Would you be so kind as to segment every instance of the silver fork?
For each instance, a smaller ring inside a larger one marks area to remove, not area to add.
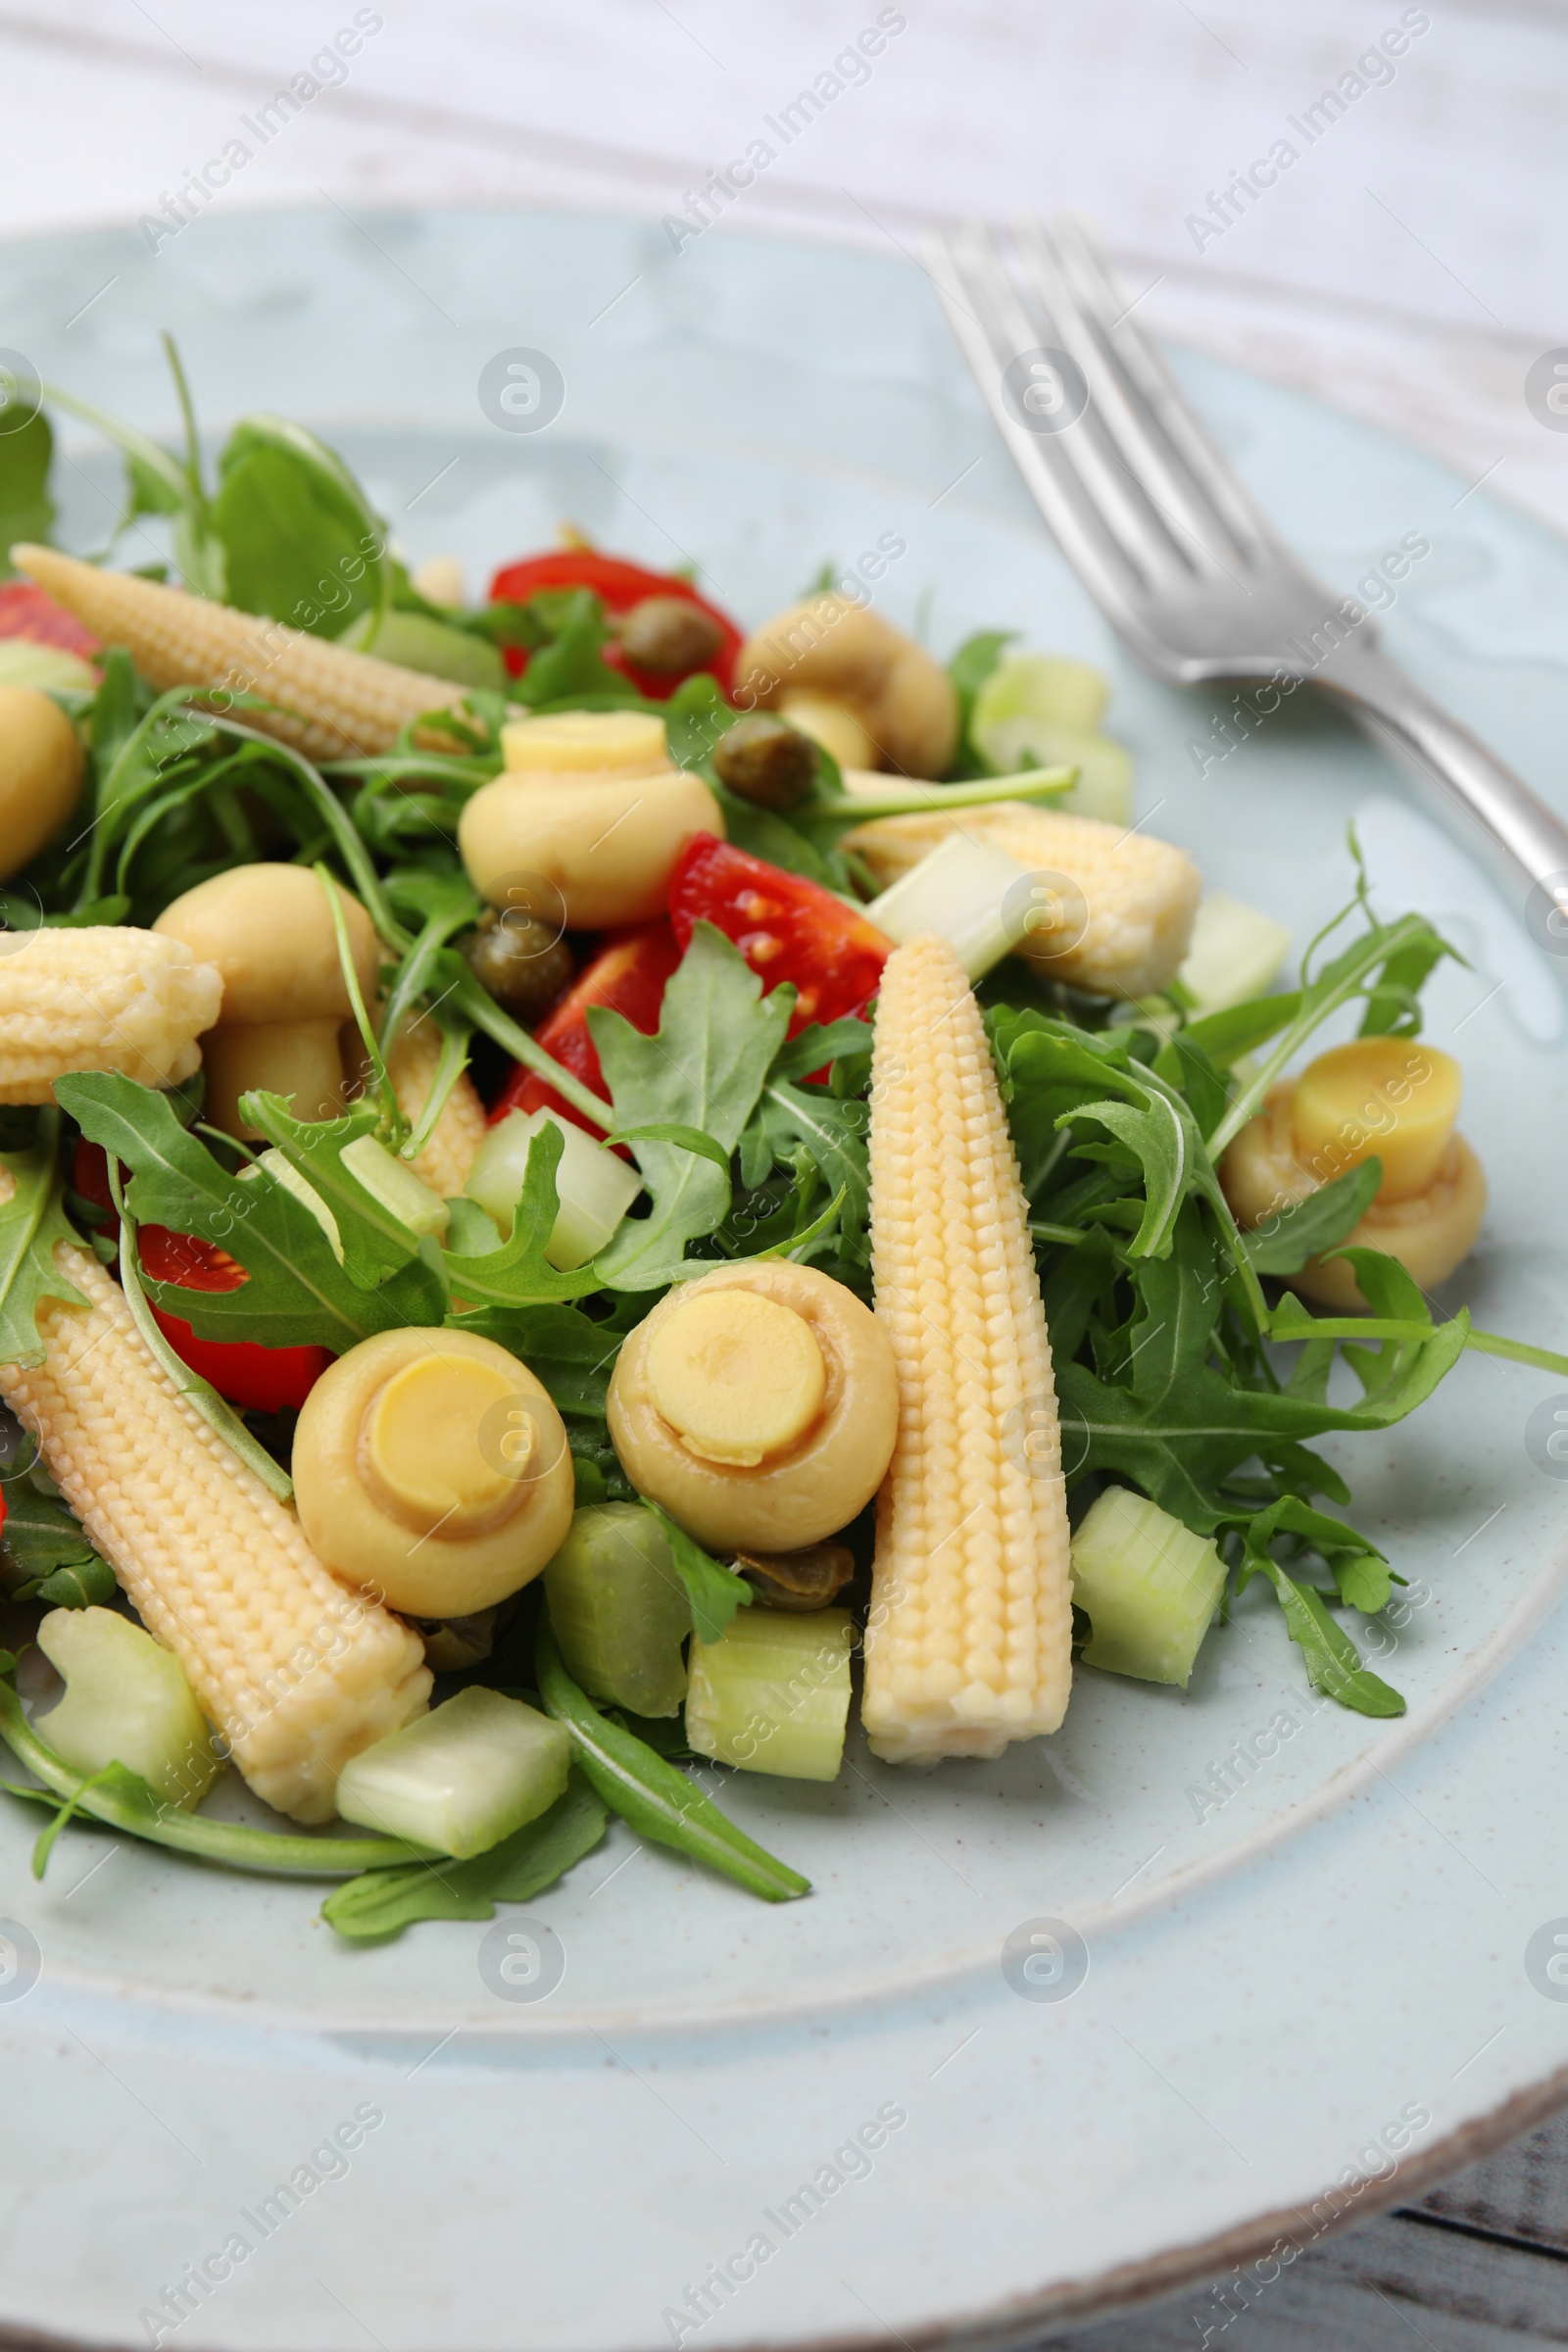
[[[1337,596],[1305,571],[1197,421],[1157,347],[1130,318],[1131,306],[1090,222],[1066,214],[1045,228],[1032,218],[1017,221],[1010,260],[985,226],[973,223],[927,237],[926,262],[954,333],[1027,485],[1063,552],[1136,660],[1154,676],[1175,684],[1270,678],[1278,691],[1308,679],[1345,703],[1356,718],[1403,753],[1430,781],[1464,846],[1489,852],[1516,905],[1523,876],[1525,921],[1541,948],[1568,957],[1568,828],[1508,767],[1418,687],[1381,648],[1376,622],[1356,599]]]

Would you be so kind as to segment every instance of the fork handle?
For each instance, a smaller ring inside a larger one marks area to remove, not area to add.
[[[1454,827],[1465,847],[1484,851],[1539,946],[1557,956],[1568,956],[1568,826],[1508,766],[1418,686],[1387,654],[1351,639],[1342,644],[1317,675],[1317,682],[1346,705],[1374,734],[1390,736],[1433,784]]]

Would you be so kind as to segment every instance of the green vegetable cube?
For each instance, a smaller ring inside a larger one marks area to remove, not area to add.
[[[618,1704],[645,1718],[677,1715],[688,1687],[682,1644],[692,1630],[691,1601],[672,1561],[666,1533],[652,1512],[639,1503],[601,1503],[577,1509],[565,1543],[543,1572],[550,1618],[567,1672],[590,1696]]]
[[[685,1718],[688,1742],[695,1752],[740,1768],[790,1778],[831,1782],[840,1769],[851,1692],[850,1663],[856,1633],[848,1612],[837,1608],[795,1616],[754,1607],[732,1619],[717,1642],[694,1645]]]
[[[1071,1540],[1073,1601],[1090,1616],[1094,1636],[1082,1653],[1087,1664],[1139,1679],[1185,1688],[1223,1588],[1226,1570],[1217,1548],[1151,1501],[1125,1489],[1112,1487],[1097,1499]]]
[[[37,1644],[68,1684],[65,1697],[34,1725],[40,1739],[75,1771],[90,1776],[116,1761],[141,1777],[163,1800],[179,1807],[192,1808],[206,1792],[220,1768],[212,1734],[177,1659],[143,1629],[116,1610],[93,1606],[56,1608],[40,1622]]]
[[[565,1789],[571,1743],[564,1728],[523,1703],[473,1684],[431,1712],[353,1757],[338,1779],[337,1806],[343,1818],[460,1859],[482,1853],[548,1809]]]
[[[1291,946],[1291,932],[1271,917],[1223,892],[1208,892],[1200,905],[1187,956],[1177,976],[1191,994],[1200,1014],[1223,1010],[1265,993],[1276,979]]]

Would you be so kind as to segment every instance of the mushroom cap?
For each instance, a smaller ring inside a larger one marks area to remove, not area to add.
[[[886,764],[910,775],[941,776],[951,763],[956,746],[959,716],[956,692],[946,671],[920,647],[871,610],[826,590],[789,607],[747,640],[737,659],[735,700],[743,710],[773,708],[785,694],[805,689],[840,701],[858,717]]]
[[[242,865],[213,877],[179,897],[158,916],[154,930],[183,941],[197,960],[217,965],[224,982],[220,1020],[223,1025],[345,1019],[353,1012],[338,955],[336,935],[327,892],[314,873],[298,865],[267,862]],[[339,890],[359,987],[368,1002],[374,996],[381,951],[371,920],[357,899]]]

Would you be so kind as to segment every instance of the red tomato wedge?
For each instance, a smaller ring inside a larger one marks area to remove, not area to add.
[[[732,619],[678,575],[663,574],[591,549],[561,549],[500,568],[491,582],[491,601],[522,603],[541,590],[582,587],[600,596],[609,613],[616,617],[650,597],[676,598],[695,605],[720,628],[723,642],[712,660],[687,674],[710,674],[727,697],[733,681],[735,658],[744,640]],[[604,650],[606,664],[625,676],[647,700],[666,700],[680,681],[679,676],[643,670],[625,660],[612,640]],[[526,668],[527,655],[519,648],[504,648],[504,658],[513,676]]]
[[[333,1359],[329,1350],[315,1346],[269,1348],[252,1342],[213,1341],[200,1338],[189,1323],[149,1301],[157,1325],[182,1361],[240,1408],[271,1412],[301,1406],[313,1386]],[[228,1293],[241,1287],[250,1277],[237,1262],[214,1243],[153,1224],[139,1227],[138,1251],[141,1270],[149,1280],[206,1293]],[[76,1144],[72,1174],[73,1189],[84,1200],[113,1212],[103,1149],[82,1139]]]
[[[668,917],[683,952],[697,920],[705,918],[731,940],[767,989],[791,981],[800,992],[788,1034],[858,1011],[876,991],[895,943],[838,897],[810,880],[787,873],[709,834],[699,833],[687,844],[675,867],[670,892]]]
[[[91,662],[100,650],[98,643],[72,612],[30,582],[14,581],[0,584],[0,639],[18,639],[57,647]]]
[[[642,1034],[652,1035],[658,1030],[664,988],[683,953],[668,922],[662,919],[607,936],[603,949],[533,1034],[553,1057],[608,1102],[609,1098],[586,1017],[590,1007],[601,1004],[623,1014]],[[547,1106],[591,1133],[588,1121],[556,1094],[547,1081],[518,1062],[513,1070],[491,1111],[491,1124],[517,1107],[528,1113]]]

